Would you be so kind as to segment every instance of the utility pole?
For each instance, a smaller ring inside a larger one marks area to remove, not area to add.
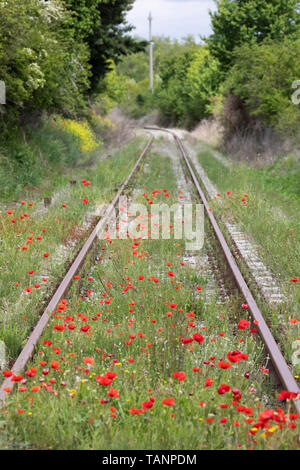
[[[149,59],[150,79],[150,89],[152,93],[154,88],[153,85],[153,51],[152,32],[152,22],[153,18],[151,12],[150,12],[148,17],[149,23],[149,40],[150,44],[149,49]]]

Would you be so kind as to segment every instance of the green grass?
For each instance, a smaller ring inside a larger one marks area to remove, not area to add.
[[[225,221],[237,222],[245,233],[249,234],[258,245],[259,256],[277,280],[285,296],[285,301],[283,305],[270,309],[266,304],[264,307],[273,332],[280,341],[281,348],[287,360],[292,362],[292,355],[295,350],[292,345],[300,336],[299,322],[300,288],[300,283],[289,282],[296,276],[300,279],[299,263],[300,255],[300,176],[299,161],[291,156],[286,159],[279,159],[274,163],[261,168],[252,168],[243,163],[232,162],[232,166],[228,168],[214,158],[212,152],[208,149],[199,153],[198,158],[208,176],[216,185],[221,194],[221,198],[217,197],[210,203],[221,224]],[[299,365],[295,365],[293,370],[296,376],[300,375]],[[246,195],[246,207],[241,200]],[[290,323],[291,319],[296,319],[296,323]],[[232,191],[228,196],[227,191]]]
[[[261,344],[249,329],[241,330],[236,327],[240,318],[248,318],[247,311],[228,305],[205,304],[196,287],[200,283],[189,264],[180,265],[185,251],[184,240],[117,240],[100,241],[95,253],[97,261],[94,266],[92,254],[67,296],[65,307],[53,313],[42,339],[38,343],[35,356],[28,366],[36,368],[34,377],[27,376],[26,390],[21,391],[20,384],[16,384],[17,391],[8,396],[7,406],[2,414],[5,448],[66,449],[197,449],[293,449],[300,445],[297,431],[288,427],[290,416],[280,430],[275,420],[262,421],[260,414],[264,409],[274,407],[276,418],[280,417],[275,407],[279,405],[271,378],[259,368],[266,365]],[[176,184],[170,160],[152,152],[147,158],[147,163],[136,177],[134,187],[146,192],[154,202],[173,204],[179,200]],[[248,355],[248,359],[232,364],[228,369],[219,368],[218,363],[222,358],[227,361],[227,353],[238,349]],[[112,370],[117,374],[110,385],[100,385],[96,378],[103,375]],[[194,333],[203,334],[203,342],[182,343],[181,338],[191,338]],[[217,393],[221,384],[229,384],[230,390],[223,394]],[[181,381],[172,375],[176,372],[184,371],[187,377]],[[174,397],[175,405],[164,405],[161,400]],[[271,429],[254,427],[258,423],[270,423]],[[152,401],[153,406],[146,410],[141,403]],[[138,195],[135,201],[146,203],[145,196]],[[85,333],[79,328],[87,324],[91,328]],[[50,366],[53,360],[59,361],[56,369]],[[154,197],[151,192],[156,189],[162,192]],[[164,197],[163,188],[169,192],[170,198]],[[205,387],[207,379],[213,379],[211,385]],[[132,409],[144,411],[139,414],[132,413]],[[245,405],[246,409],[238,410],[238,405]],[[49,369],[49,373],[42,374],[42,369]],[[146,223],[147,217],[136,221]],[[76,329],[68,329],[71,322]],[[176,276],[168,275],[171,269]],[[32,386],[41,387],[37,392]],[[243,376],[249,370],[249,378]]]
[[[17,200],[24,195],[24,187],[42,186],[44,194],[47,190],[50,193],[65,182],[66,177],[72,175],[72,171],[76,174],[77,165],[89,167],[99,160],[99,156],[104,154],[104,148],[88,152],[82,151],[79,138],[65,131],[56,124],[54,118],[44,118],[37,126],[28,125],[21,129],[15,129],[8,135],[0,136],[0,202],[7,203],[13,200]]]
[[[0,294],[1,298],[0,321],[0,340],[4,341],[7,349],[7,360],[16,358],[25,342],[29,332],[36,323],[39,314],[45,307],[45,302],[54,289],[58,280],[65,275],[67,265],[84,242],[88,235],[85,219],[87,213],[91,213],[100,205],[112,200],[120,185],[128,175],[144,145],[144,139],[136,139],[110,158],[83,169],[72,170],[68,173],[56,175],[60,185],[53,180],[52,191],[42,186],[35,191],[30,188],[17,203],[6,206],[13,209],[13,214],[8,215],[5,209],[0,215],[0,232],[1,236],[0,255]],[[43,196],[53,196],[55,202],[42,212]],[[81,179],[90,180],[92,184],[85,187]],[[69,179],[77,180],[77,184],[70,186]],[[33,290],[29,293],[24,291],[28,286]],[[27,204],[20,204],[23,197]],[[49,253],[49,257],[45,258],[43,253]],[[87,197],[88,204],[82,202]],[[28,202],[33,202],[33,206],[28,206]],[[29,217],[22,217],[25,212]],[[10,222],[15,218],[15,223]],[[23,251],[24,246],[27,250]]]

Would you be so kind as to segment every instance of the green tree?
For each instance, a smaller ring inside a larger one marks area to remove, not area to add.
[[[206,40],[212,55],[219,60],[223,71],[227,71],[233,63],[233,52],[236,47],[246,43],[253,42],[260,43],[266,39],[282,40],[287,35],[294,35],[299,29],[300,20],[299,7],[300,3],[296,0],[215,0],[217,7],[217,11],[210,13],[213,33]]]
[[[131,37],[128,33],[133,30],[133,26],[126,24],[126,14],[133,7],[134,0],[64,0],[66,7],[72,14],[66,23],[66,35],[70,34],[78,40],[79,39],[87,44],[90,52],[91,78],[91,87],[93,91],[97,91],[100,81],[105,75],[108,70],[108,60],[112,59],[117,64],[121,56],[131,53],[140,51],[144,49],[147,43],[144,41],[138,41]]]
[[[190,127],[210,113],[210,99],[216,93],[219,83],[219,66],[218,61],[209,54],[207,47],[198,45],[189,40],[174,49],[162,63],[160,69],[161,84],[157,94],[157,103],[162,116],[169,121],[178,124],[184,124]]]
[[[28,0],[24,2],[17,0],[4,1],[0,0],[0,61],[1,65],[0,74],[0,79],[5,82],[7,93],[7,104],[2,109],[2,123],[9,123],[19,116],[37,111],[48,110],[62,110],[68,114],[73,114],[84,105],[83,95],[88,85],[88,53],[85,46],[79,43],[68,44],[57,32],[61,27],[65,18],[66,12],[59,2],[53,1],[48,3],[37,0]]]
[[[250,116],[257,118],[266,125],[273,127],[279,132],[290,133],[299,130],[300,116],[300,108],[293,103],[291,98],[293,93],[292,84],[300,75],[300,37],[296,40],[274,41],[268,40],[261,44],[245,44],[235,50],[234,58],[235,63],[224,85],[224,92],[226,96],[233,95],[239,97]],[[242,126],[242,121],[238,124]]]

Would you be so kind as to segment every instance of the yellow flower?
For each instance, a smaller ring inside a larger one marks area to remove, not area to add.
[[[61,122],[62,128],[67,132],[79,138],[80,145],[80,149],[85,152],[90,152],[102,145],[102,141],[97,140],[95,135],[91,129],[87,121],[77,122],[73,120],[69,119],[63,119]]]

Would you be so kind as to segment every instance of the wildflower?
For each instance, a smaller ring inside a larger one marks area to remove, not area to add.
[[[184,381],[186,377],[186,374],[182,371],[178,372],[174,372],[172,376],[172,377],[176,378],[180,381]]]
[[[227,369],[231,367],[231,364],[229,362],[221,361],[218,364],[218,368],[225,369]]]
[[[188,344],[193,342],[195,340],[192,338],[181,338],[181,342],[184,344]]]
[[[85,364],[92,364],[90,365],[94,364],[95,360],[94,362],[94,359],[91,357],[88,356],[84,358],[83,361]]]
[[[232,388],[229,385],[225,384],[221,384],[221,385],[218,390],[218,394],[224,394],[230,390]]]
[[[22,380],[25,378],[21,375],[13,375],[11,379],[12,382],[17,382]]]
[[[142,402],[142,407],[145,409],[151,409],[153,406],[153,402],[151,401],[146,402],[148,401],[144,402]]]
[[[104,386],[108,386],[112,384],[113,380],[108,378],[109,377],[103,376],[99,376],[99,374],[96,378],[96,380],[99,384]]]
[[[175,406],[175,401],[173,397],[169,398],[167,398],[162,400],[162,404],[166,405],[167,406]]]
[[[112,397],[119,398],[118,390],[113,388],[110,388],[108,391],[107,395],[112,398]]]
[[[131,410],[130,408],[129,413],[133,414],[137,414],[137,415],[145,413],[145,410],[143,409],[137,409],[133,407],[131,407]]]
[[[51,363],[51,368],[54,368],[52,369],[57,370],[59,366],[59,362],[55,360],[52,360]]]
[[[4,377],[11,377],[13,374],[13,372],[9,370],[4,370],[3,373]]]
[[[193,335],[193,339],[199,343],[200,344],[204,341],[204,337],[200,334],[198,333],[194,333]]]
[[[293,399],[297,398],[300,394],[299,393],[291,392],[286,390],[282,390],[278,395],[278,399],[280,400],[289,399]]]
[[[246,320],[240,320],[238,325],[238,329],[242,330],[246,328],[246,327],[250,325],[250,322]]]
[[[206,378],[205,383],[205,388],[211,386],[212,386],[213,383],[213,379],[210,378]]]
[[[248,359],[248,355],[244,353],[240,353],[242,352],[238,350],[233,350],[235,351],[229,351],[227,355],[227,357],[230,362],[235,362],[233,363],[239,362],[242,360],[246,360]]]

